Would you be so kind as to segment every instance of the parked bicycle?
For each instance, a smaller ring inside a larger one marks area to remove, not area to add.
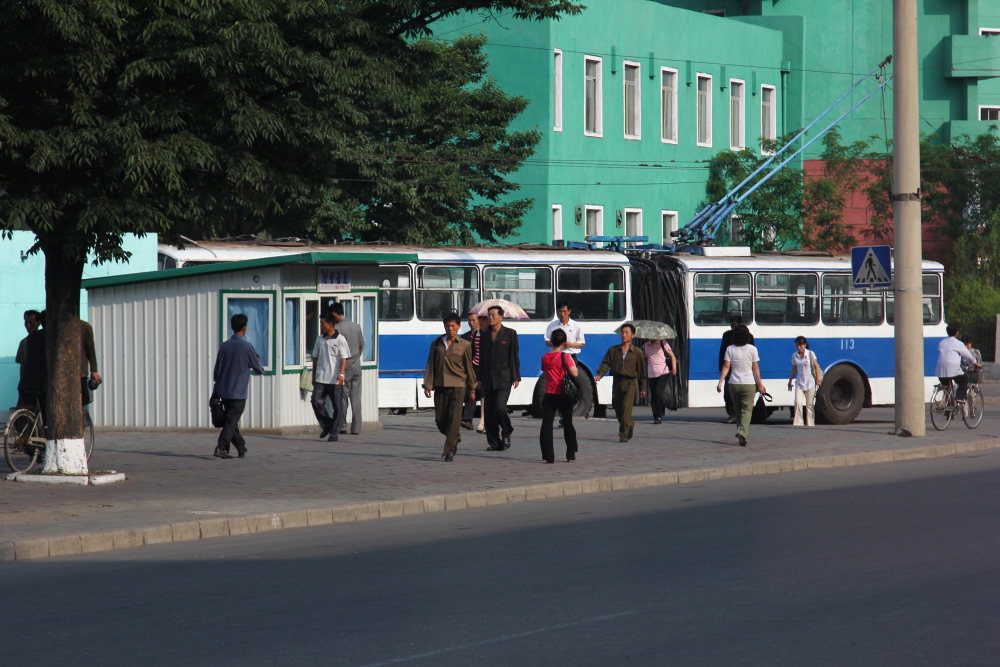
[[[40,460],[44,462],[46,443],[45,427],[38,397],[35,397],[36,405],[32,407],[21,406],[13,408],[4,435],[4,454],[9,468],[15,473],[25,473],[30,471]],[[88,462],[92,454],[95,440],[93,424],[89,414],[84,409],[83,413],[84,429],[84,438]]]
[[[955,396],[958,387],[953,383],[948,386],[940,384],[935,385],[930,402],[930,415],[933,426],[940,431],[946,429],[953,418],[960,414],[967,427],[971,429],[978,427],[983,417],[985,403],[983,395],[973,374],[969,374],[969,381],[966,399],[964,403],[957,402]]]

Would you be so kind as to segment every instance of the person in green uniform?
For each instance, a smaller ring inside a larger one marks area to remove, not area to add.
[[[614,376],[612,402],[615,413],[620,425],[619,432],[620,442],[626,442],[633,437],[634,422],[632,418],[632,411],[637,387],[641,398],[646,396],[647,362],[644,352],[631,344],[635,334],[635,327],[630,323],[625,323],[621,328],[620,334],[622,343],[610,347],[597,370],[596,382],[609,372]]]

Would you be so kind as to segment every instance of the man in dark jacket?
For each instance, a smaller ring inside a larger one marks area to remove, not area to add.
[[[478,386],[480,380],[481,338],[483,333],[488,327],[487,318],[478,316],[474,313],[469,313],[468,320],[470,330],[459,337],[469,342],[473,351],[473,365],[475,372],[475,381]],[[475,406],[475,401],[470,391],[465,398],[464,407],[461,424],[462,428],[472,429]]]
[[[214,453],[216,457],[225,459],[232,458],[229,452],[231,443],[236,446],[239,458],[244,458],[247,451],[245,441],[239,432],[238,424],[246,405],[247,391],[251,370],[263,375],[263,370],[259,356],[254,347],[245,337],[247,331],[248,319],[245,314],[236,314],[231,319],[231,326],[235,334],[220,346],[214,369],[215,391],[222,400],[225,411],[225,421]]]
[[[18,351],[16,360],[20,365],[20,376],[18,386],[18,406],[36,407],[36,400],[44,412],[47,380],[46,332],[38,326],[44,327],[45,321],[45,312],[27,311],[24,316],[25,327],[28,332],[27,337],[21,341]]]
[[[481,363],[480,369],[483,398],[483,412],[489,451],[502,451],[510,448],[510,436],[513,430],[510,419],[507,404],[512,387],[517,388],[521,380],[517,331],[503,326],[503,309],[497,306],[488,309],[488,329],[482,334]]]
[[[473,367],[473,351],[469,342],[457,336],[462,321],[456,312],[444,317],[445,335],[434,339],[430,347],[423,384],[425,396],[430,397],[433,390],[434,396],[436,425],[446,439],[443,455],[445,462],[452,462],[457,451],[457,444],[461,441],[460,426],[464,397],[469,396],[475,400],[475,371]]]
[[[739,315],[732,315],[730,319],[731,329],[723,333],[719,354],[719,367],[720,373],[723,368],[725,352],[733,343],[733,336],[735,331],[738,326],[742,325],[742,317]],[[724,398],[728,418],[723,422],[729,424],[735,422],[735,409],[728,389],[724,392]],[[754,346],[754,336],[750,334],[749,344]],[[728,374],[726,380],[727,384],[729,380]]]

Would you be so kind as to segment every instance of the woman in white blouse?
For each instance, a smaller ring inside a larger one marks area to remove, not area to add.
[[[750,336],[748,328],[741,324],[733,332],[733,344],[728,347],[724,355],[724,363],[720,373],[720,378],[717,390],[721,394],[726,383],[726,378],[732,368],[728,386],[738,421],[738,431],[736,435],[740,446],[746,446],[748,431],[754,404],[754,398],[757,392],[765,394],[766,390],[760,378],[758,350],[754,345],[749,344]]]
[[[788,385],[789,392],[793,389],[793,381],[794,379],[795,399],[794,416],[793,425],[803,425],[803,407],[807,416],[807,426],[815,426],[814,402],[815,393],[821,382],[821,375],[815,355],[809,348],[807,339],[801,335],[794,340],[797,350],[792,356],[792,367]]]

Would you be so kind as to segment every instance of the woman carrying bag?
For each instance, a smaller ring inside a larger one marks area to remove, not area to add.
[[[767,393],[760,377],[758,352],[756,346],[749,344],[750,336],[748,328],[741,324],[733,332],[733,344],[725,350],[723,367],[720,372],[720,379],[716,390],[721,393],[726,385],[727,374],[729,378],[728,389],[731,396],[738,424],[737,438],[740,446],[746,446],[749,427],[754,407],[754,397],[757,392],[763,395]]]
[[[540,433],[540,443],[543,460],[550,465],[554,462],[553,425],[556,412],[561,416],[566,447],[566,461],[574,461],[578,448],[575,428],[572,421],[575,400],[564,392],[564,382],[574,382],[578,375],[578,369],[571,354],[565,352],[564,347],[567,340],[566,333],[561,329],[555,329],[551,335],[552,351],[543,355],[541,365],[546,380],[545,391],[542,401],[543,418]]]
[[[661,340],[653,340],[645,343],[644,350],[647,360],[648,388],[650,405],[654,419],[654,424],[662,424],[662,418],[665,413],[665,407],[663,403],[663,393],[668,381],[670,373],[677,374],[677,364],[675,356],[668,344]],[[670,364],[666,363],[669,357]]]
[[[793,389],[793,379],[795,391],[795,401],[793,425],[803,425],[803,407],[807,417],[808,426],[815,426],[815,414],[814,407],[816,390],[820,384],[823,377],[815,355],[809,348],[807,339],[801,335],[794,340],[797,350],[792,356],[792,367],[788,385],[789,392]]]

